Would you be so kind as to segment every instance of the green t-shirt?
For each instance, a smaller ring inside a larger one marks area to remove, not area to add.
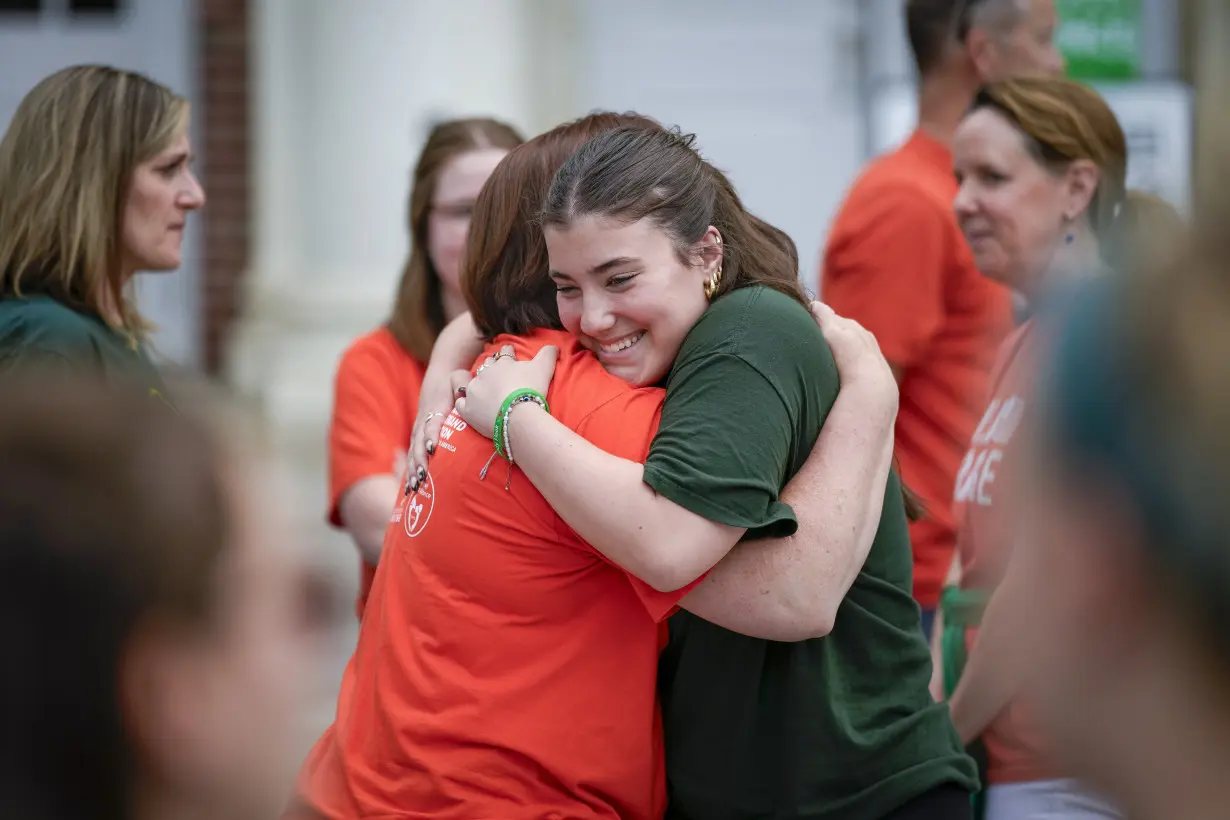
[[[0,373],[20,371],[25,374],[67,374],[90,377],[101,377],[109,384],[143,390],[151,396],[167,401],[165,388],[158,371],[143,349],[109,327],[98,317],[72,309],[46,296],[34,295],[26,297],[0,296]]]
[[[890,475],[880,526],[865,565],[840,607],[830,636],[792,644],[746,638],[683,611],[670,619],[671,642],[661,658],[660,677],[671,807],[667,817],[712,820],[731,818],[878,818],[937,786],[951,783],[974,790],[978,777],[951,724],[946,705],[936,704],[929,694],[930,655],[912,594],[912,557],[899,480]],[[714,303],[687,336],[668,380],[666,401],[645,469],[645,480],[656,492],[713,521],[749,528],[744,540],[793,534],[798,525],[792,511],[779,500],[779,491],[804,463],[837,396],[840,380],[830,351],[810,313],[789,297],[762,286],[738,290]]]

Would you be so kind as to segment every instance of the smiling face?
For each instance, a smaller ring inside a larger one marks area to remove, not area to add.
[[[582,216],[566,227],[548,226],[544,231],[549,256],[550,274],[557,287],[557,307],[562,324],[599,358],[604,367],[619,378],[638,386],[658,384],[667,376],[686,335],[708,307],[703,284],[719,261],[716,257],[702,264],[689,265],[681,259],[672,237],[648,219],[627,223],[601,216]],[[712,227],[699,244],[712,243],[717,233]]]
[[[190,142],[185,130],[164,150],[136,167],[130,184],[122,222],[122,247],[125,275],[139,271],[171,271],[180,267],[183,236],[188,213],[205,205],[205,195],[190,166],[192,155]]]

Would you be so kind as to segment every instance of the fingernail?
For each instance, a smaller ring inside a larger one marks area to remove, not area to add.
[[[428,441],[425,446],[425,449],[429,456],[434,454],[435,445],[434,442]]]
[[[426,472],[424,468],[420,466],[417,471],[418,475],[418,481],[424,480],[426,476]]]
[[[415,478],[412,478],[409,484],[411,491],[417,490],[419,482],[419,479]]]

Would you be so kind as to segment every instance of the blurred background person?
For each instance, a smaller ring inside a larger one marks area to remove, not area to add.
[[[67,367],[161,394],[161,380],[149,357],[145,338],[151,328],[131,298],[132,278],[138,271],[174,271],[180,264],[183,233],[189,214],[204,205],[205,196],[192,170],[188,102],[164,86],[138,74],[105,66],[74,66],[49,75],[24,97],[0,142],[0,356],[0,368],[20,364]]]
[[[486,118],[445,121],[433,127],[415,168],[409,202],[410,251],[397,290],[391,316],[382,326],[356,340],[342,355],[335,378],[333,411],[329,431],[329,522],[346,530],[358,549],[361,560],[361,577],[357,610],[361,616],[371,586],[414,425],[423,374],[437,336],[447,323],[466,309],[459,282],[461,260],[475,199],[493,169],[522,139],[512,126]]]
[[[253,820],[277,816],[298,759],[312,641],[310,596],[293,551],[271,465],[239,419],[205,409],[191,419],[137,393],[106,389],[91,379],[31,379],[9,374],[3,377],[0,424],[0,633],[6,653],[0,709],[0,816],[24,820],[205,818]]]
[[[1034,304],[1050,290],[1104,272],[1133,209],[1126,190],[1127,142],[1118,120],[1102,98],[1088,86],[1058,78],[1022,78],[989,84],[979,91],[954,136],[953,147],[958,190],[955,214],[981,275],[1012,288]],[[939,622],[943,631],[942,655],[936,660],[950,698],[952,719],[965,743],[979,742],[986,757],[986,816],[991,820],[1051,817],[1113,817],[1117,814],[1062,775],[1018,696],[1026,675],[1020,665],[1021,648],[997,604],[980,618],[988,596],[993,600],[1014,551],[1038,549],[1023,518],[1020,432],[1035,406],[1036,359],[1040,344],[1036,319],[1029,319],[1003,344],[991,383],[990,400],[956,479],[954,509],[959,529],[956,568],[960,588],[945,589]]]
[[[955,546],[955,526],[951,508],[952,489],[961,460],[979,418],[995,353],[1013,326],[1012,293],[1001,284],[980,275],[951,210],[958,189],[952,175],[952,134],[981,83],[1017,74],[1062,72],[1064,63],[1053,42],[1057,21],[1054,0],[907,0],[905,11],[909,41],[920,79],[917,129],[902,147],[874,161],[857,180],[831,227],[823,264],[820,295],[838,314],[856,320],[874,334],[898,379],[900,394],[896,447],[903,482],[919,495],[928,513],[910,526],[914,558],[914,594],[922,609],[923,627],[928,636]]]

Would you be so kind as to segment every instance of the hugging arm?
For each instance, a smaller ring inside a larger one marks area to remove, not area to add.
[[[779,481],[788,472],[794,427],[780,392],[743,360],[728,356],[709,357],[672,379],[662,424],[646,465],[612,455],[561,424],[533,403],[518,404],[510,414],[509,429],[515,461],[566,523],[607,558],[660,591],[684,588],[713,567],[711,574],[684,598],[682,605],[713,622],[748,635],[775,640],[798,640],[828,633],[838,605],[863,564],[877,529],[890,465],[896,394],[891,375],[876,350],[884,375],[879,379],[851,378],[836,402],[808,460],[787,487],[784,499],[803,509],[796,533],[792,512],[778,501]],[[459,409],[475,429],[489,433],[495,407],[513,390],[535,383],[534,363],[499,359],[474,382]],[[749,527],[762,525],[769,509],[782,536],[752,542],[730,552]],[[698,450],[703,451],[703,464],[689,463]],[[673,480],[680,474],[695,480]]]
[[[453,319],[441,332],[434,345],[420,392],[417,417],[414,422],[410,447],[407,459],[407,480],[412,481],[425,473],[445,418],[453,408],[457,388],[468,380],[468,370],[485,346],[468,311]]]
[[[796,534],[737,545],[679,605],[713,623],[738,632],[783,642],[823,636],[831,630],[840,604],[862,568],[878,530],[892,458],[894,413],[877,406],[864,390],[851,386],[842,390],[806,463],[784,488],[781,500],[793,508],[799,521]]]

